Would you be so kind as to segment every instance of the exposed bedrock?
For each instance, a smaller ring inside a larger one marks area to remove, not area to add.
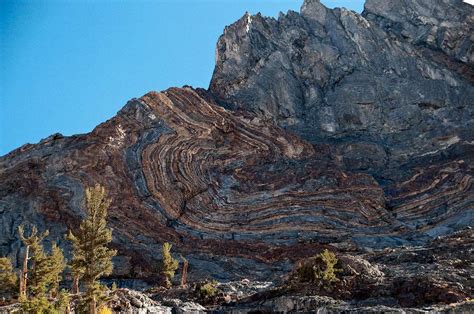
[[[472,225],[474,202],[473,175],[474,163],[472,51],[472,7],[459,1],[411,1],[399,14],[401,0],[387,2],[368,0],[363,15],[342,9],[329,10],[316,1],[305,1],[301,13],[291,12],[276,19],[248,14],[225,30],[218,43],[216,67],[209,91],[187,87],[149,93],[138,99],[132,99],[116,116],[96,127],[91,133],[69,137],[55,134],[34,145],[27,144],[0,158],[0,255],[9,255],[18,261],[20,243],[15,230],[21,222],[30,222],[52,231],[49,239],[67,247],[63,236],[69,227],[75,229],[84,213],[82,201],[85,187],[97,183],[104,185],[113,199],[109,222],[114,231],[113,245],[120,251],[115,263],[115,276],[146,278],[155,273],[162,243],[166,240],[174,245],[174,252],[182,254],[190,261],[190,276],[196,278],[211,276],[222,279],[251,278],[269,280],[292,269],[294,261],[314,254],[331,243],[335,251],[407,245],[422,245],[431,239]]]
[[[150,93],[139,99],[130,101],[114,118],[99,126],[90,134],[67,138],[57,135],[38,144],[23,147],[2,158],[1,170],[2,252],[12,254],[19,245],[15,229],[22,221],[43,222],[41,226],[53,228],[53,238],[61,238],[67,227],[74,228],[83,213],[81,206],[84,186],[97,182],[107,186],[113,201],[110,223],[114,230],[114,243],[124,255],[117,259],[118,264],[138,265],[133,271],[140,275],[141,267],[149,271],[152,267],[151,257],[157,253],[163,240],[171,241],[188,256],[198,270],[226,277],[231,276],[234,267],[244,274],[268,275],[269,268],[265,264],[271,261],[286,271],[291,264],[290,260],[314,251],[318,244],[296,244],[302,241],[336,242],[350,239],[355,235],[380,235],[393,230],[396,224],[392,215],[386,211],[384,193],[373,178],[367,174],[347,173],[334,164],[329,154],[252,115],[236,115],[205,98],[207,93],[186,88],[168,90],[162,93]],[[129,274],[130,268],[118,266],[116,272]],[[286,245],[296,245],[289,250]]]
[[[290,270],[293,260],[314,254],[324,243],[380,247],[422,242],[426,239],[464,227],[472,220],[469,208],[472,204],[472,179],[466,161],[441,162],[419,170],[418,174],[394,186],[386,194],[369,174],[344,171],[328,146],[314,146],[251,114],[236,114],[216,105],[205,91],[173,88],[161,93],[152,93],[131,101],[112,119],[100,125],[90,134],[67,138],[56,135],[36,145],[25,146],[0,159],[2,230],[1,254],[16,254],[19,246],[15,228],[23,221],[30,221],[52,229],[52,240],[61,239],[67,228],[74,228],[83,214],[82,201],[84,186],[99,183],[106,186],[113,200],[109,223],[114,229],[114,244],[121,252],[116,261],[116,275],[143,277],[155,268],[157,253],[163,240],[172,242],[178,251],[186,255],[194,267],[194,276],[213,275],[224,279],[244,276],[260,278]]]
[[[367,0],[362,15],[345,9],[327,9],[317,0],[305,0],[300,13],[290,11],[277,19],[247,14],[238,21],[226,28],[217,45],[217,62],[209,90],[217,96],[222,106],[246,109],[273,120],[279,125],[313,143],[329,143],[337,147],[348,169],[367,170],[375,174],[387,168],[400,167],[412,158],[425,154],[437,154],[458,143],[472,143],[474,136],[473,39],[474,7],[459,0],[427,0],[402,1]],[[396,178],[396,174],[386,173],[383,177]]]

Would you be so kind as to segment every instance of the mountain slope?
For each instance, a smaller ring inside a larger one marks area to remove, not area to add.
[[[217,44],[217,61],[210,88],[224,106],[251,110],[271,119],[281,126],[314,143],[330,143],[338,151],[345,166],[351,170],[366,170],[384,179],[400,180],[399,168],[421,156],[443,154],[453,146],[470,146],[473,139],[473,68],[474,57],[471,37],[474,17],[473,7],[459,0],[380,1],[368,0],[362,15],[343,9],[328,10],[317,0],[308,0],[303,4],[300,14],[291,11],[277,19],[247,15],[227,28]]]
[[[0,254],[20,258],[16,227],[24,221],[52,230],[50,238],[65,245],[63,236],[69,228],[75,228],[83,214],[82,201],[85,186],[99,183],[105,186],[113,200],[110,212],[110,224],[114,229],[113,245],[120,251],[114,262],[114,276],[146,278],[154,274],[161,244],[167,240],[190,261],[192,278],[212,276],[221,279],[250,278],[273,278],[290,270],[298,259],[315,254],[322,247],[332,243],[334,250],[353,251],[404,245],[423,245],[439,235],[450,234],[472,224],[473,220],[473,64],[471,32],[473,24],[473,7],[455,0],[414,1],[406,7],[398,0],[388,2],[369,0],[362,15],[342,9],[327,9],[315,0],[307,0],[300,13],[290,12],[277,20],[248,14],[225,30],[218,43],[218,57],[210,89],[172,88],[160,93],[152,92],[131,101],[114,117],[87,134],[69,137],[54,135],[35,145],[26,145],[0,158]]]

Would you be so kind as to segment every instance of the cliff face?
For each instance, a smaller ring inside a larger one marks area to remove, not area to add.
[[[308,0],[303,4],[300,14],[291,11],[277,19],[247,15],[226,29],[217,44],[217,62],[210,88],[224,106],[251,110],[271,119],[284,128],[313,143],[331,143],[341,156],[342,162],[350,170],[369,170],[380,177],[398,179],[398,173],[390,173],[387,168],[400,167],[414,158],[446,152],[454,145],[461,146],[473,140],[473,50],[472,45],[473,7],[461,1],[401,1],[367,1],[362,15],[343,9],[328,10],[317,0]]]
[[[152,93],[131,101],[112,119],[99,126],[90,134],[68,138],[56,135],[39,144],[23,147],[1,159],[1,167],[2,253],[14,253],[19,244],[15,228],[23,221],[32,221],[44,228],[53,228],[53,238],[60,239],[67,227],[74,228],[82,214],[81,202],[84,186],[99,183],[107,187],[113,200],[110,212],[110,224],[114,229],[114,242],[121,254],[116,271],[125,275],[139,275],[153,269],[153,259],[164,241],[170,241],[185,254],[195,268],[194,275],[210,273],[225,278],[235,276],[268,276],[272,270],[265,262],[274,261],[276,270],[288,270],[287,257],[294,259],[307,251],[291,256],[292,252],[306,246],[313,252],[317,244],[300,244],[287,251],[286,246],[301,240],[341,241],[364,230],[363,235],[384,234],[395,227],[392,216],[384,209],[384,193],[370,175],[344,172],[335,165],[323,148],[317,148],[250,114],[237,115],[215,104],[206,91],[174,88],[161,93]]]
[[[61,241],[68,228],[76,228],[83,213],[82,202],[84,187],[97,183],[105,185],[113,201],[110,211],[110,224],[114,229],[114,245],[121,255],[115,259],[115,276],[146,277],[154,271],[162,242],[168,241],[191,262],[193,277],[212,276],[223,279],[247,277],[267,279],[288,271],[296,259],[312,255],[328,242],[343,250],[417,244],[471,225],[473,221],[474,107],[472,31],[474,15],[473,7],[456,0],[390,1],[368,0],[362,15],[343,9],[327,9],[315,0],[304,2],[300,13],[291,12],[276,19],[248,14],[225,30],[218,42],[216,66],[209,91],[177,87],[131,100],[117,115],[88,134],[69,137],[54,135],[35,145],[26,145],[0,158],[0,254],[19,258],[16,228],[21,222],[32,222],[51,231],[50,239]]]

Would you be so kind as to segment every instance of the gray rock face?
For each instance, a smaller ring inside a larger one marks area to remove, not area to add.
[[[323,296],[284,296],[268,300],[260,304],[256,304],[251,308],[243,308],[233,309],[223,308],[228,313],[252,313],[256,311],[267,312],[290,313],[398,313],[402,314],[409,313],[468,313],[473,311],[473,305],[469,302],[465,302],[448,305],[440,305],[428,306],[421,308],[402,308],[394,306],[377,305],[367,306],[344,302]]]
[[[137,291],[126,289],[119,289],[111,293],[110,298],[109,307],[116,313],[144,314],[159,313],[172,313],[172,308],[164,306],[157,302],[151,299],[145,294]]]
[[[474,223],[474,128],[472,40],[473,8],[459,1],[368,1],[362,15],[343,9],[328,10],[316,0],[308,1],[302,5],[301,13],[289,12],[276,19],[247,15],[226,29],[218,43],[216,68],[209,91],[172,88],[161,93],[152,92],[131,101],[114,117],[88,134],[69,137],[54,135],[35,145],[26,145],[0,158],[0,254],[9,256],[18,264],[23,255],[16,230],[19,224],[32,222],[41,230],[50,229],[49,242],[56,241],[69,252],[64,236],[68,229],[74,230],[85,213],[83,205],[84,188],[97,183],[104,185],[113,201],[109,213],[109,224],[113,229],[113,245],[120,253],[114,260],[115,275],[125,279],[157,280],[156,267],[162,242],[172,242],[174,253],[186,256],[190,264],[189,281],[211,277],[223,280],[269,280],[291,271],[298,260],[312,256],[329,243],[342,250],[369,249],[426,244],[428,240],[462,229]],[[354,273],[368,273],[377,281],[384,276],[363,262],[352,261]],[[221,106],[243,110],[239,112],[225,110]],[[141,281],[129,281],[135,288]]]
[[[306,0],[298,13],[290,11],[276,19],[247,14],[238,21],[225,29],[217,44],[217,62],[209,90],[216,95],[222,105],[235,109],[247,109],[274,120],[279,125],[314,143],[332,143],[348,170],[368,170],[376,175],[388,167],[397,168],[414,157],[440,154],[454,146],[471,145],[474,137],[473,43],[474,10],[472,6],[459,0],[403,1],[368,0],[361,15],[345,9],[327,9],[317,0]],[[392,179],[398,174],[389,173],[382,176]]]
[[[232,300],[237,300],[250,297],[255,294],[269,289],[273,286],[273,282],[265,282],[251,281],[244,279],[240,281],[232,281],[218,284],[217,287],[219,291],[226,295]]]
[[[183,301],[179,299],[169,299],[164,302],[173,308],[173,312],[178,314],[191,313],[204,313],[206,312],[206,308],[201,305],[200,304],[195,302]]]
[[[473,65],[474,57],[472,42],[473,21],[472,6],[463,2],[462,0],[423,0],[401,1],[368,0],[365,4],[365,10],[363,14],[368,20],[372,21],[383,29],[392,36],[401,37],[412,44],[422,46],[427,46],[435,50],[441,50],[449,56],[459,61]]]

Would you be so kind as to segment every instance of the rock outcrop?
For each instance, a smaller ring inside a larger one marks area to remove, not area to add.
[[[107,306],[115,313],[145,314],[156,313],[171,314],[173,309],[171,307],[163,306],[162,304],[151,299],[146,295],[142,293],[135,291],[127,289],[118,289],[112,292],[108,296],[109,300]]]
[[[386,209],[383,191],[368,174],[346,173],[337,167],[323,151],[252,115],[236,115],[212,102],[207,92],[185,88],[149,94],[129,102],[114,118],[99,126],[90,134],[68,138],[57,136],[36,145],[23,147],[2,159],[1,190],[4,225],[2,239],[9,245],[1,247],[4,253],[10,253],[20,246],[16,234],[17,225],[25,221],[32,221],[44,228],[52,228],[52,239],[61,239],[67,228],[74,228],[83,213],[81,202],[84,186],[99,183],[107,187],[113,201],[110,213],[110,224],[114,231],[114,243],[122,254],[116,261],[116,274],[140,276],[143,271],[153,271],[153,257],[164,241],[169,241],[186,253],[194,270],[223,278],[235,276],[268,276],[271,272],[289,270],[288,258],[293,259],[314,251],[320,245],[316,243],[295,244],[297,241],[336,242],[359,235],[383,236],[398,227],[396,221]],[[275,268],[265,265],[272,262]]]
[[[367,1],[362,15],[343,9],[327,9],[316,0],[306,0],[299,14],[291,11],[275,19],[248,14],[226,29],[217,45],[217,63],[209,90],[184,87],[149,93],[138,99],[133,99],[114,117],[87,134],[68,137],[56,134],[34,145],[25,145],[0,158],[0,255],[9,255],[19,261],[20,244],[16,231],[19,224],[29,222],[51,230],[49,239],[67,247],[63,236],[68,229],[76,227],[84,213],[82,202],[85,187],[97,183],[105,185],[112,200],[109,223],[114,230],[113,244],[120,254],[114,261],[116,278],[150,278],[155,272],[161,244],[166,240],[190,261],[190,278],[249,279],[269,280],[290,271],[297,260],[313,255],[331,244],[334,251],[359,251],[399,246],[424,245],[437,236],[448,234],[472,224],[474,204],[473,176],[474,166],[474,105],[472,32],[474,15],[473,7],[459,0]]]
[[[290,11],[276,19],[249,14],[225,29],[217,44],[217,61],[210,87],[223,106],[250,110],[273,120],[279,125],[313,143],[330,143],[348,170],[368,170],[380,180],[399,180],[401,167],[419,157],[449,154],[455,148],[472,153],[474,107],[471,102],[474,97],[472,31],[474,23],[474,8],[461,0],[367,1],[362,15],[343,9],[327,9],[317,0],[306,0],[299,13]]]

